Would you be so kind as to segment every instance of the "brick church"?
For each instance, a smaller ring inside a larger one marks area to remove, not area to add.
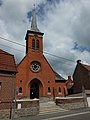
[[[25,36],[26,44],[26,55],[17,66],[17,70],[18,72],[16,76],[16,93],[17,98],[28,98],[32,99],[37,98],[53,98],[59,96],[65,96],[67,93],[66,82],[67,81],[52,69],[52,68],[45,57],[43,53],[43,37],[44,33],[40,32],[40,31],[37,26],[37,23],[35,9],[34,9],[32,13],[32,17],[31,26],[30,30],[27,30],[26,37]]]

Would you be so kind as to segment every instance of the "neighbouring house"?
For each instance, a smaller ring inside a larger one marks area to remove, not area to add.
[[[69,95],[73,94],[73,87],[74,83],[71,77],[72,76],[68,76],[68,78],[66,82],[66,84],[68,95]]]
[[[14,99],[14,97],[15,93],[14,95],[15,83],[16,73],[17,73],[15,61],[14,56],[0,49],[0,110],[5,109],[9,109],[11,108],[13,103],[12,103]]]
[[[90,90],[90,65],[88,65],[81,63],[81,60],[78,60],[77,63],[76,67],[73,74],[73,80],[74,84],[73,88],[73,92],[76,93],[82,92],[83,87],[85,90]]]
[[[27,31],[25,39],[26,39],[26,54],[25,56],[17,66],[17,70],[18,72],[16,76],[16,84],[17,98],[28,98],[32,99],[37,98],[53,98],[59,96],[65,96],[67,94],[66,81],[66,80],[53,70],[49,63],[45,57],[43,53],[43,37],[44,33],[40,32],[40,31],[37,26],[36,15],[35,10],[33,10],[31,25],[31,29]]]

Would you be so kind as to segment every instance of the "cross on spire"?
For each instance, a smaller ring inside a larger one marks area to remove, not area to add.
[[[32,18],[31,25],[31,29],[29,30],[36,32],[40,32],[40,31],[37,26],[36,14],[35,7],[35,3],[34,6],[32,13]]]

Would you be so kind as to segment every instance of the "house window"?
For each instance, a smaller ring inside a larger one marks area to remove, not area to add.
[[[32,43],[32,49],[36,50],[35,49],[35,40],[33,38]]]
[[[61,87],[59,87],[58,92],[61,93]]]
[[[39,40],[36,40],[36,50],[39,50]]]
[[[48,93],[51,93],[50,87],[48,87]]]
[[[22,87],[19,88],[19,93],[22,93]]]

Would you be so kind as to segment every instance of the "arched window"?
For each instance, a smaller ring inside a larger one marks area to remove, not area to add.
[[[50,87],[48,87],[48,93],[51,93]]]
[[[36,40],[36,50],[39,50],[39,40]]]
[[[61,88],[59,86],[58,92],[61,93]]]
[[[35,49],[35,40],[33,38],[32,43],[32,49],[36,50]]]
[[[22,87],[19,88],[19,93],[22,93]]]

